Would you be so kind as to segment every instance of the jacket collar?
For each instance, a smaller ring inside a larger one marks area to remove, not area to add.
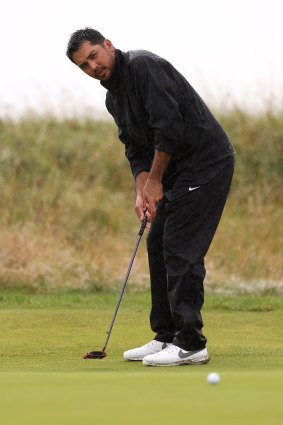
[[[100,84],[107,89],[107,90],[112,91],[118,88],[120,84],[123,75],[122,68],[123,70],[124,60],[124,54],[121,50],[117,49],[115,49],[115,61],[114,68],[111,75],[109,79],[105,81],[101,81]]]

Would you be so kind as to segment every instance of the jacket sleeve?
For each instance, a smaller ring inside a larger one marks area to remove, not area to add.
[[[125,155],[129,162],[133,176],[136,178],[138,174],[144,171],[149,172],[151,167],[151,162],[148,157],[147,159],[138,147],[131,141],[127,131],[124,125],[118,122],[117,117],[115,113],[115,109],[109,93],[109,91],[106,96],[106,106],[109,112],[113,117],[116,124],[118,128],[118,136],[120,140],[125,146]]]
[[[131,76],[142,100],[148,115],[148,124],[154,133],[154,147],[158,150],[173,154],[177,151],[182,143],[184,127],[182,118],[178,103],[176,85],[172,73],[171,65],[166,61],[159,57],[141,56],[136,58],[132,63],[131,71]]]

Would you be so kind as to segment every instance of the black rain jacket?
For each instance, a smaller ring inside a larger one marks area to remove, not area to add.
[[[172,154],[171,160],[163,177],[164,191],[191,184],[196,185],[204,184],[214,177],[222,166],[224,159],[234,154],[234,149],[222,127],[212,114],[201,98],[183,76],[166,60],[150,52],[142,50],[125,52],[115,49],[115,65],[111,77],[106,81],[101,81],[101,85],[105,87],[108,91],[106,95],[106,106],[118,127],[119,138],[125,145],[125,154],[129,161],[134,178],[143,171],[149,172],[153,161],[155,149]]]

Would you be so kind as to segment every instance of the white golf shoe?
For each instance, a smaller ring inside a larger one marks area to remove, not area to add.
[[[153,340],[148,343],[140,347],[133,349],[124,352],[123,357],[128,360],[143,360],[144,357],[153,354],[157,353],[163,350],[167,347],[173,344],[161,342],[154,340]]]
[[[209,362],[210,358],[208,355],[206,348],[200,350],[194,351],[186,351],[175,345],[171,344],[171,345],[159,352],[155,354],[148,355],[143,358],[143,364],[150,366],[172,366],[183,365],[204,364]]]

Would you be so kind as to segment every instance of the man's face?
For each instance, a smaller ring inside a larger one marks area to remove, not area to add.
[[[77,51],[73,55],[73,59],[77,66],[81,68],[83,72],[92,77],[99,80],[108,80],[113,70],[115,61],[115,48],[109,40],[105,39],[102,45],[92,45],[89,41],[85,41]]]

